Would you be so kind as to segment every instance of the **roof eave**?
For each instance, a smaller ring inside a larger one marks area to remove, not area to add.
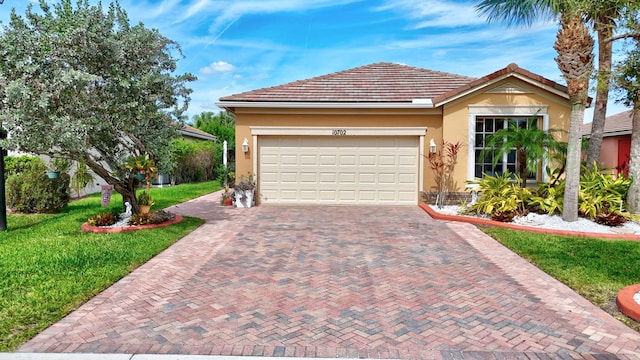
[[[207,136],[179,129],[178,132],[178,133],[191,137],[196,138],[213,141],[217,141],[217,138],[214,136]]]
[[[302,102],[288,101],[284,102],[276,101],[220,101],[214,104],[222,109],[247,108],[280,108],[303,109],[393,109],[431,109],[435,107],[430,99],[416,99],[411,102]]]

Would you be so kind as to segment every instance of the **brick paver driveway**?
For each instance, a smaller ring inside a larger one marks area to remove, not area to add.
[[[208,218],[206,224],[20,348],[24,352],[172,353],[234,355],[399,358],[513,357],[530,358],[562,357],[591,358],[585,354],[616,354],[620,358],[640,358],[640,336],[469,225],[433,221],[417,207],[258,207],[247,210],[219,207],[215,194],[178,206],[176,212]]]

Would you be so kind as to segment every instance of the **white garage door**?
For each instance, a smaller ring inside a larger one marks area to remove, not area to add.
[[[259,136],[259,179],[260,201],[264,204],[359,204],[382,205],[416,205],[418,195],[419,137],[364,137]]]

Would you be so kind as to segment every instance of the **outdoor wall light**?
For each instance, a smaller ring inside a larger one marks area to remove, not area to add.
[[[435,142],[433,138],[431,138],[429,144],[429,152],[433,154],[434,153],[436,153],[437,147]]]
[[[245,138],[241,146],[242,146],[242,152],[244,153],[248,153],[249,149],[249,145],[248,140],[249,139]]]

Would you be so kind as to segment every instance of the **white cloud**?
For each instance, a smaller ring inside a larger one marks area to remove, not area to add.
[[[235,70],[235,68],[232,64],[222,61],[216,61],[203,68],[200,69],[200,72],[204,74],[210,74],[216,72],[230,72]]]
[[[470,1],[434,0],[427,1],[421,0],[386,0],[386,4],[373,9],[379,11],[395,11],[414,21],[410,28],[415,29],[438,27],[448,28],[486,24],[487,20],[484,16],[476,12],[475,5],[477,5],[477,1]]]

